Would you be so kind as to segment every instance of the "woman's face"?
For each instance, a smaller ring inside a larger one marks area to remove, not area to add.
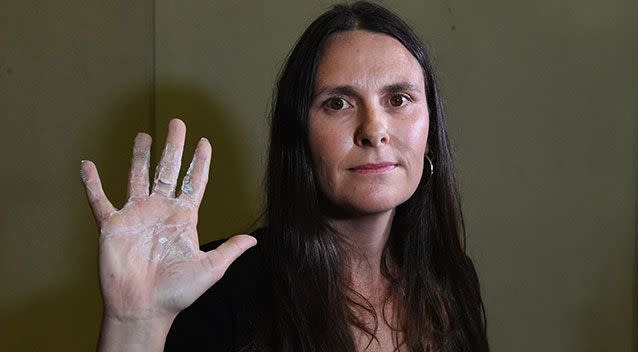
[[[429,120],[423,72],[418,62],[399,41],[388,35],[358,30],[335,33],[328,39],[317,70],[309,121],[309,143],[317,182],[329,202],[339,210],[357,214],[372,214],[390,210],[404,202],[415,192],[423,173],[424,156],[427,152],[427,143]]]

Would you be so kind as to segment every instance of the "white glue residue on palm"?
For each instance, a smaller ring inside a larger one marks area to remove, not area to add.
[[[146,258],[150,261],[156,262],[168,260],[192,260],[194,251],[193,245],[188,238],[187,226],[183,225],[157,225],[153,226],[152,239],[148,245],[144,249],[147,254]]]
[[[198,250],[190,238],[192,235],[189,231],[193,231],[188,225],[182,224],[154,224],[146,226],[138,225],[117,233],[113,233],[106,231],[102,231],[101,236],[105,240],[111,237],[117,237],[121,236],[130,237],[133,241],[137,236],[138,240],[134,246],[132,255],[152,262],[169,261],[188,261],[194,259],[194,254]],[[123,240],[120,237],[117,241]],[[140,241],[139,237],[142,237]]]

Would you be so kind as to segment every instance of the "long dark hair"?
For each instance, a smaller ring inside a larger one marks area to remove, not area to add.
[[[477,278],[471,263],[465,254],[465,231],[450,145],[448,140],[441,101],[433,68],[420,40],[405,22],[384,7],[366,2],[357,2],[350,5],[337,5],[317,18],[304,32],[291,52],[276,85],[271,114],[271,133],[266,188],[265,232],[262,242],[272,285],[272,329],[269,333],[270,349],[277,351],[355,351],[355,343],[350,327],[359,328],[373,339],[375,331],[368,328],[353,315],[353,306],[363,307],[378,319],[373,307],[361,303],[350,284],[345,268],[346,258],[342,237],[327,224],[321,210],[322,196],[314,175],[308,143],[308,119],[316,71],[327,38],[333,33],[358,29],[390,35],[400,41],[415,57],[423,69],[430,120],[428,143],[436,172],[430,177],[428,167],[415,193],[396,209],[390,236],[383,253],[382,271],[392,282],[391,292],[400,292],[399,318],[408,349],[414,351],[488,351],[485,316]],[[390,257],[397,267],[392,275],[384,263]]]

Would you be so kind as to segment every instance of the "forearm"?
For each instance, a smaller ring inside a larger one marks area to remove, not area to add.
[[[148,320],[136,322],[125,322],[109,317],[105,315],[102,320],[101,330],[97,348],[98,352],[133,351],[163,351],[166,337],[171,326],[173,319],[166,319]]]

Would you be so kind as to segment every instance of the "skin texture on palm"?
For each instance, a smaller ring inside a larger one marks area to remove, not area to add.
[[[216,249],[207,253],[200,251],[197,230],[198,210],[206,187],[212,151],[210,143],[203,137],[198,143],[191,164],[182,182],[179,194],[175,192],[178,179],[186,130],[184,123],[178,119],[172,119],[169,123],[169,129],[163,154],[155,172],[153,187],[150,191],[149,170],[151,136],[140,132],[135,139],[128,186],[128,201],[121,210],[115,209],[104,193],[96,167],[91,161],[82,161],[81,172],[87,196],[99,230],[99,269],[100,283],[104,304],[104,319],[125,323],[149,322],[158,321],[167,326],[164,336],[173,318],[221,278],[230,264],[247,249],[255,245],[256,241],[253,237],[245,235],[234,236]],[[102,335],[109,337],[109,333],[104,322]]]

